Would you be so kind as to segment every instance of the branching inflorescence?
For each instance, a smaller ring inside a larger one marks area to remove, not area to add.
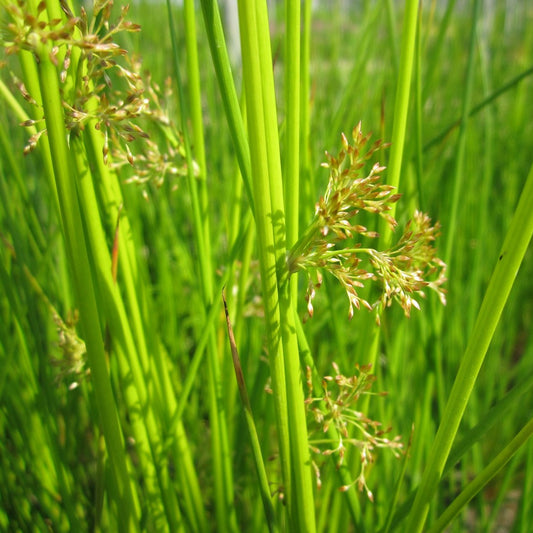
[[[380,216],[393,231],[398,223],[390,213],[392,205],[401,197],[394,192],[394,187],[381,183],[381,174],[385,168],[377,162],[366,176],[362,172],[368,160],[383,144],[379,140],[367,149],[370,135],[363,135],[360,123],[353,131],[353,146],[342,134],[342,148],[337,158],[326,152],[327,161],[322,165],[329,170],[329,180],[326,192],[316,205],[315,216],[302,237],[288,254],[288,272],[305,271],[308,277],[307,301],[309,316],[313,315],[312,299],[322,282],[322,271],[327,271],[339,280],[346,292],[349,300],[349,317],[362,305],[370,310],[376,308],[378,322],[381,309],[390,306],[393,300],[397,300],[408,317],[412,307],[419,308],[419,304],[415,296],[424,296],[424,288],[434,289],[445,304],[445,292],[441,285],[445,282],[446,264],[437,257],[433,242],[439,233],[439,224],[432,226],[429,216],[417,211],[407,225],[397,244],[383,251],[362,245],[362,238],[377,239],[378,233],[356,222],[357,215],[362,211]],[[381,294],[374,303],[362,298],[360,291],[368,280],[380,282]],[[359,242],[355,241],[356,236],[361,238]]]
[[[103,151],[104,162],[109,163],[109,152],[113,157],[112,166],[117,167],[127,164],[133,166],[133,175],[128,181],[139,183],[153,182],[159,187],[167,176],[186,175],[185,153],[180,136],[173,127],[161,104],[161,90],[149,77],[141,75],[141,62],[130,57],[127,51],[113,40],[119,32],[139,32],[140,26],[127,21],[128,6],[122,6],[118,19],[112,25],[110,21],[113,4],[112,0],[96,0],[91,18],[81,6],[79,17],[73,15],[66,2],[60,2],[67,21],[59,19],[46,21],[39,16],[46,8],[45,2],[39,3],[37,16],[30,14],[23,1],[6,5],[12,21],[8,24],[7,53],[15,53],[21,49],[34,52],[45,44],[50,46],[49,58],[57,66],[61,65],[62,98],[65,114],[65,124],[71,138],[90,124],[103,133],[105,140]],[[164,132],[165,150],[151,139],[143,124],[152,124]],[[29,139],[25,152],[29,152],[35,148],[39,139],[46,130],[41,129]],[[38,104],[21,82],[16,84],[28,103]],[[39,126],[40,120],[27,120],[24,126]],[[138,139],[135,153],[130,147]]]
[[[378,324],[381,310],[396,300],[409,317],[412,307],[420,308],[415,296],[423,296],[426,288],[435,289],[444,305],[445,292],[441,285],[445,282],[446,265],[437,257],[433,243],[439,233],[439,225],[432,226],[428,216],[416,210],[397,243],[382,251],[365,244],[380,237],[377,232],[359,223],[361,211],[380,217],[393,232],[398,225],[391,213],[393,204],[400,198],[392,186],[381,183],[381,174],[385,168],[376,162],[366,175],[364,169],[369,159],[383,145],[380,140],[367,147],[371,135],[363,135],[360,123],[353,131],[353,145],[342,134],[342,148],[337,158],[326,152],[327,161],[322,165],[329,170],[329,180],[325,194],[316,205],[315,216],[301,238],[287,255],[288,273],[304,270],[308,276],[307,307],[309,315],[313,315],[312,299],[322,282],[322,271],[327,271],[339,280],[349,298],[349,317],[362,305],[370,310],[375,309]],[[322,378],[322,390],[314,389],[310,369],[307,378],[309,392],[306,402],[309,420],[310,446],[313,452],[322,456],[336,454],[341,466],[347,447],[355,447],[359,452],[361,468],[356,480],[340,488],[345,491],[354,484],[372,500],[373,496],[367,484],[365,475],[368,465],[373,462],[375,448],[389,448],[397,455],[402,446],[398,436],[388,440],[380,424],[356,409],[356,405],[362,395],[372,394],[369,390],[375,378],[370,372],[370,365],[358,367],[355,375],[348,377],[341,374],[334,362],[335,375]],[[359,294],[367,281],[377,281],[381,291],[372,303]],[[318,483],[320,487],[320,467],[313,461]]]
[[[306,402],[308,415],[309,443],[312,451],[316,454],[324,456],[335,454],[339,457],[337,467],[342,465],[348,447],[355,447],[359,452],[361,468],[358,477],[349,485],[342,486],[340,490],[348,490],[354,483],[360,491],[364,490],[369,498],[373,501],[373,496],[367,484],[365,475],[367,468],[374,460],[374,452],[376,448],[389,448],[397,456],[403,446],[399,436],[389,440],[385,435],[389,432],[390,428],[383,430],[380,423],[370,419],[361,412],[356,410],[355,406],[361,396],[371,394],[370,389],[376,377],[370,373],[370,365],[356,368],[357,374],[348,378],[341,374],[337,365],[333,363],[336,376],[325,376],[322,381],[322,395],[317,397],[313,396],[313,388],[310,368],[307,369],[308,396]],[[313,465],[317,478],[317,483],[320,488],[320,468],[314,461]],[[326,435],[332,425],[335,429],[336,439],[333,440]]]

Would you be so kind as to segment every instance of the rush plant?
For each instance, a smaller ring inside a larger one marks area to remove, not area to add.
[[[476,0],[469,16],[452,1],[432,8],[415,0],[354,3],[325,10],[320,2],[245,0],[223,2],[184,0],[183,5],[137,2],[130,7],[107,0],[82,5],[66,0],[0,0],[1,77],[0,166],[0,451],[0,530],[76,531],[305,531],[455,531],[496,529],[505,508],[515,508],[513,531],[529,531],[533,469],[529,406],[533,387],[529,245],[533,229],[533,175],[528,147],[532,142],[530,84],[533,43],[525,4],[514,19],[497,3],[484,10]],[[391,142],[373,141],[365,126]]]

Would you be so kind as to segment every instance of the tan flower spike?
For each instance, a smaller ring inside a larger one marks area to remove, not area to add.
[[[304,270],[308,277],[307,306],[310,317],[314,312],[312,300],[323,279],[321,271],[325,270],[338,279],[346,291],[349,302],[349,317],[362,305],[370,310],[376,308],[378,322],[381,309],[390,306],[393,300],[397,300],[408,317],[412,307],[419,308],[417,296],[424,296],[424,289],[429,288],[437,292],[445,305],[445,292],[442,286],[446,280],[445,275],[446,265],[437,257],[433,242],[439,234],[439,224],[432,226],[430,218],[417,210],[412,220],[408,222],[398,243],[385,251],[363,246],[363,242],[380,237],[377,232],[357,222],[357,216],[362,211],[382,217],[393,231],[399,225],[390,213],[391,207],[400,197],[391,185],[381,183],[381,175],[385,167],[375,162],[367,174],[363,173],[367,163],[376,150],[384,146],[380,140],[368,148],[369,135],[363,135],[360,123],[353,131],[353,146],[344,134],[341,139],[342,147],[338,157],[326,153],[327,161],[321,165],[329,170],[329,179],[325,194],[316,204],[315,216],[303,235],[287,255],[288,273]],[[360,291],[368,280],[378,281],[382,292],[375,302],[369,302],[360,296]]]

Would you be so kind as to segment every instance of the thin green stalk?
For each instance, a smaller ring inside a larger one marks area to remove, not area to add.
[[[508,91],[514,88],[522,81],[529,76],[533,75],[533,67],[530,67],[525,70],[494,91],[478,103],[468,110],[467,118],[471,118],[484,109],[498,98]],[[456,128],[461,125],[462,118],[459,118],[454,121],[440,133],[427,142],[422,149],[426,151],[442,141],[444,139]]]
[[[394,118],[391,142],[391,151],[389,163],[388,183],[392,186],[399,188],[406,133],[412,75],[415,51],[419,0],[406,0],[405,5],[404,26],[402,34],[400,65],[394,108]],[[388,224],[382,224],[380,241],[387,247],[391,240],[392,232]],[[391,207],[390,215],[395,216],[395,203]]]
[[[122,389],[130,414],[143,479],[146,485],[147,500],[152,520],[167,514],[168,524],[172,530],[178,530],[180,521],[175,493],[170,488],[167,464],[162,465],[160,429],[155,417],[153,403],[148,394],[146,383],[150,381],[150,376],[142,367],[136,343],[130,325],[124,303],[112,278],[111,270],[111,261],[99,215],[96,197],[89,168],[84,156],[84,147],[80,138],[71,139],[71,146],[77,166],[77,175],[81,177],[78,189],[81,210],[84,215],[87,238],[95,271],[95,278],[98,284],[99,298],[102,302],[119,368],[121,376]],[[166,529],[160,522],[158,528]]]
[[[300,138],[300,10],[300,2],[286,2],[286,29],[285,52],[285,98],[286,122],[284,181],[284,192],[287,233],[287,243],[286,248],[290,249],[298,239],[299,204]],[[295,283],[293,288],[297,288]]]
[[[203,124],[199,64],[198,63],[197,37],[194,0],[185,0],[184,5],[186,46],[187,54],[187,69],[189,105],[192,127],[192,138],[194,149],[195,160],[199,168],[198,183],[200,206],[202,219],[205,221],[203,226],[205,251],[207,256],[211,257],[211,244],[210,226],[208,222],[208,201],[206,175],[207,170],[206,163],[205,144]]]
[[[230,289],[227,294],[228,307],[232,310],[231,319],[235,326],[234,331],[236,338],[240,339],[246,321],[243,314],[244,308],[244,301],[247,292],[246,288],[250,280],[249,273],[249,262],[252,251],[250,246],[243,246],[239,255],[229,258],[227,271]],[[251,218],[251,211],[243,206],[243,190],[244,184],[240,173],[236,172],[233,180],[231,198],[228,203],[231,207],[227,232],[229,243],[234,247],[236,240],[240,239],[242,226],[246,226],[248,230],[245,239],[250,242],[251,231],[250,233],[251,224],[248,223]],[[238,398],[237,389],[237,383],[233,380],[229,380],[226,384],[226,393],[225,401],[229,420],[236,422],[235,411]],[[230,357],[224,357],[222,374],[227,375],[233,373],[233,365]],[[235,446],[235,439],[239,434],[230,428],[231,449]]]
[[[218,351],[215,330],[211,328],[208,343],[208,395],[212,436],[211,441],[215,488],[215,504],[217,520],[220,531],[236,531],[236,522],[231,456],[228,445],[227,427],[223,407],[223,387],[218,358]],[[207,309],[212,303],[213,297],[212,260],[210,246],[206,243],[210,238],[209,221],[201,206],[196,178],[193,174],[193,160],[186,119],[183,90],[180,72],[177,43],[170,2],[167,0],[168,20],[173,50],[174,68],[177,84],[179,109],[188,169],[187,176],[194,222],[194,237],[198,253],[201,295]],[[207,315],[204,307],[200,310],[202,319]],[[207,201],[205,190],[201,194],[203,203]]]
[[[430,503],[440,480],[452,444],[481,366],[513,284],[515,278],[533,233],[533,211],[530,207],[533,203],[533,166],[529,174],[498,259],[478,315],[475,326],[465,352],[438,430],[409,518],[407,530],[414,532],[422,531],[429,509]]]
[[[202,330],[204,330],[198,341],[192,358],[188,367],[187,375],[182,384],[180,394],[174,410],[171,411],[171,415],[168,434],[172,436],[176,429],[178,424],[181,419],[188,402],[190,393],[194,385],[198,378],[198,372],[204,357],[205,348],[208,343],[211,330],[214,326],[220,310],[220,306],[218,302],[214,302],[209,309],[206,314]],[[243,230],[237,239],[229,257],[234,258],[248,230],[248,223],[244,225]],[[227,268],[219,281],[214,294],[221,294],[228,281],[230,272]]]
[[[95,291],[78,203],[76,187],[72,177],[74,175],[68,147],[56,68],[50,60],[48,48],[39,43],[37,49],[39,78],[44,110],[61,213],[63,229],[74,281],[74,286],[77,297],[94,388],[96,392],[95,397],[118,490],[119,499],[118,504],[121,519],[119,523],[123,531],[136,529],[139,517],[139,505],[133,491],[126,464],[126,457],[117,410],[109,379]]]
[[[508,445],[491,461],[487,467],[472,480],[447,508],[431,527],[427,533],[437,533],[444,530],[445,528],[469,501],[485,487],[520,449],[528,440],[533,434],[533,419],[531,419]]]
[[[234,335],[224,294],[222,295],[227,327],[231,350],[233,364],[242,405],[245,413],[245,417],[251,444],[262,501],[268,526],[270,532],[274,532],[278,531],[274,510],[271,499],[270,490],[259,439],[256,428],[242,368]]]
[[[527,533],[530,525],[531,507],[533,500],[532,496],[533,464],[533,446],[528,446],[526,462],[524,472],[524,479],[520,510],[519,511],[517,532],[522,533]]]
[[[300,347],[300,353],[302,365],[311,368],[313,390],[317,396],[322,393],[322,386],[320,377],[314,361],[312,357],[310,348],[304,331],[301,322],[295,317],[296,328],[298,340]],[[348,490],[344,491],[345,498],[353,523],[357,525],[357,530],[359,530],[361,519],[361,509],[357,494],[354,487],[350,487]],[[336,459],[332,454],[332,461],[335,465],[341,486],[350,486],[352,483],[352,474],[347,466],[344,464],[338,467]],[[332,423],[328,429],[328,438],[334,442],[339,442],[339,436],[335,427]]]
[[[389,34],[389,41],[391,48],[391,55],[393,67],[393,74],[397,77],[399,70],[399,59],[400,53],[398,49],[398,37],[396,29],[397,14],[395,11],[394,3],[390,0],[386,0],[387,22],[387,27]]]
[[[439,71],[439,67],[441,64],[441,55],[443,50],[446,50],[447,45],[446,40],[446,36],[449,31],[451,18],[454,11],[457,0],[450,0],[446,6],[446,10],[440,23],[434,51],[432,54],[431,61],[428,61],[426,75],[424,77],[423,100],[426,101],[427,93],[431,90],[435,74]]]
[[[300,167],[300,179],[302,194],[302,200],[305,205],[312,205],[315,200],[315,193],[313,181],[313,174],[311,167],[310,146],[309,144],[310,138],[310,56],[312,7],[311,0],[304,0],[302,12],[302,28],[300,62],[300,145],[299,149]]]
[[[293,482],[293,502],[298,518],[297,522],[299,530],[311,532],[316,531],[315,518],[315,512],[310,452],[308,441],[306,416],[303,389],[302,370],[300,364],[296,331],[296,310],[291,297],[292,280],[288,283],[283,284],[280,288],[280,305],[282,325],[282,336],[285,359],[286,380],[290,437],[291,455]]]
[[[404,27],[402,33],[400,67],[395,100],[393,129],[391,143],[392,144],[389,165],[388,183],[394,187],[399,188],[405,142],[411,83],[415,51],[418,11],[419,2],[415,0],[406,0],[405,6]],[[379,343],[380,329],[375,323],[375,312],[370,315],[365,315],[363,327],[366,333],[360,353],[365,355],[366,363],[376,364]],[[384,250],[390,246],[392,231],[389,225],[382,219],[380,223],[380,245]],[[393,204],[389,212],[391,216],[395,217],[396,204]],[[366,410],[368,399],[363,399],[362,410]]]
[[[250,154],[242,115],[240,109],[239,99],[234,85],[230,62],[225,42],[218,4],[216,0],[201,0],[203,15],[212,58],[220,88],[220,92],[225,110],[225,114],[236,151],[237,158],[252,210],[254,210],[254,203],[252,197],[251,170]]]
[[[301,63],[300,52],[300,29],[301,23],[300,2],[286,2],[285,23],[286,28],[285,53],[285,99],[286,119],[284,181],[284,202],[286,221],[286,230],[287,240],[286,249],[290,249],[297,241],[299,232],[300,164],[300,105],[300,67]],[[296,310],[298,298],[298,277],[296,273],[292,276],[290,284],[290,298]],[[301,372],[295,365],[294,371]]]
[[[422,31],[421,33],[422,17],[420,12],[418,18],[416,42],[415,73],[415,98],[414,102],[415,120],[415,145],[414,149],[415,155],[415,167],[418,202],[418,208],[425,213],[425,202],[423,184],[423,151],[422,147],[423,131],[423,105],[422,82]]]

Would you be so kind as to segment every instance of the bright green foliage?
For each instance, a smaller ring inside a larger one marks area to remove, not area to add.
[[[443,531],[530,531],[533,482],[530,406],[533,392],[533,281],[530,243],[532,228],[532,11],[527,2],[399,2],[270,2],[255,0],[222,3],[212,0],[182,3],[95,1],[92,5],[60,0],[1,0],[0,21],[0,519],[1,531]],[[230,5],[238,5],[240,22],[231,18]],[[392,144],[371,141],[363,128]]]

